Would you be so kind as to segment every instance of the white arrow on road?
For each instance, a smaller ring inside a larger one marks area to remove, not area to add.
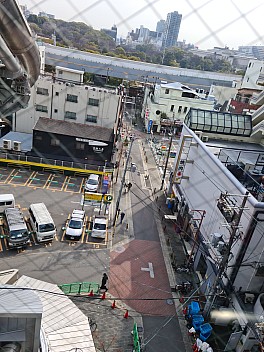
[[[149,272],[150,276],[150,278],[154,278],[154,274],[153,265],[150,261],[148,264],[148,267],[146,268],[142,268],[141,266],[141,271],[145,271]]]

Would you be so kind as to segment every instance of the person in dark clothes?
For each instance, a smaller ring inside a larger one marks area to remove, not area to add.
[[[120,223],[121,225],[125,216],[125,213],[123,212],[121,212],[120,217]]]
[[[108,290],[106,286],[107,280],[108,282],[108,277],[106,273],[103,274],[103,275],[100,289],[104,289],[106,292]]]

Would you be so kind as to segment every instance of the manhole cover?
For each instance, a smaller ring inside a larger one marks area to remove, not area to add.
[[[167,299],[166,302],[168,305],[173,305],[174,303],[175,302],[171,299]]]
[[[121,246],[117,246],[115,249],[115,252],[121,253],[125,251],[125,247]]]

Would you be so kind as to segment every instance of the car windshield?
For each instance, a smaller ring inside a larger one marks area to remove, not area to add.
[[[75,229],[81,229],[82,227],[82,222],[79,220],[70,220],[69,225],[70,228]]]
[[[97,185],[98,183],[98,181],[94,179],[89,179],[87,183],[91,185]]]
[[[55,229],[54,224],[50,223],[46,223],[48,224],[43,224],[39,225],[39,232],[46,232],[53,231]]]
[[[106,224],[103,224],[95,223],[94,228],[96,230],[105,230],[106,228]]]
[[[15,231],[11,231],[10,234],[10,239],[16,239],[24,237],[28,237],[28,233],[25,229],[24,231],[22,230],[23,231],[19,230],[13,230]]]

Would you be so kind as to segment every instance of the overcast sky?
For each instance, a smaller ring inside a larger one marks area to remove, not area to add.
[[[38,0],[18,0],[21,5],[27,5],[32,12],[37,14],[41,11],[54,14],[57,19],[62,19],[68,21],[80,21],[92,26],[95,29],[106,28],[110,28],[113,24],[117,24],[118,36],[126,37],[127,33],[132,30],[143,25],[151,30],[155,30],[157,21],[161,19],[166,19],[167,13],[177,11],[183,15],[178,41],[186,40],[187,43],[192,43],[196,45],[200,48],[211,48],[215,46],[228,46],[231,48],[238,48],[239,45],[264,45],[264,27],[263,23],[264,5],[264,0],[181,0],[177,1],[173,0]]]

